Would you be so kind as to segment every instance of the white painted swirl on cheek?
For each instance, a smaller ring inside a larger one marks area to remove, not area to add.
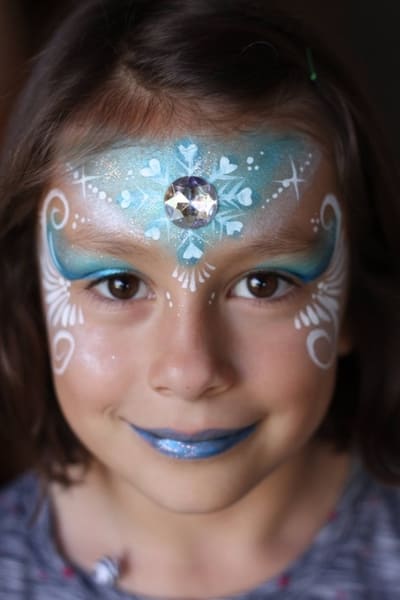
[[[66,280],[57,270],[52,260],[48,241],[47,226],[48,220],[53,230],[59,231],[66,227],[70,214],[69,205],[64,193],[57,189],[52,189],[45,199],[41,215],[41,248],[40,259],[44,300],[47,308],[46,314],[48,326],[56,329],[51,342],[52,357],[54,372],[58,375],[62,375],[68,367],[75,349],[75,338],[67,329],[84,323],[84,318],[82,310],[78,305],[70,303],[70,281]],[[52,201],[58,204],[51,207]]]
[[[336,233],[335,248],[331,263],[323,280],[317,284],[317,292],[312,295],[312,302],[297,314],[294,321],[295,327],[298,331],[304,327],[313,327],[312,331],[308,334],[306,343],[308,352],[312,361],[321,369],[328,369],[334,364],[339,330],[340,301],[343,295],[344,286],[346,281],[347,265],[347,250],[342,227],[342,214],[337,198],[330,193],[325,198],[321,207],[320,214],[321,225],[326,230],[330,229],[327,220],[327,213],[329,208],[333,211],[336,222]],[[323,358],[322,354],[327,354]]]
[[[54,336],[52,342],[52,346],[53,366],[55,374],[62,375],[66,370],[69,364],[75,349],[75,340],[72,334],[66,330],[59,330]]]

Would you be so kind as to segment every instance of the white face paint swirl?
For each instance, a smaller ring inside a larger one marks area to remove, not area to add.
[[[343,297],[347,276],[348,251],[345,242],[342,221],[342,213],[337,199],[334,195],[330,194],[325,197],[321,207],[319,221],[313,218],[312,223],[319,222],[323,229],[327,231],[334,225],[336,230],[335,241],[335,248],[331,263],[322,281],[318,282],[317,289],[312,295],[312,301],[295,316],[294,323],[296,329],[310,328],[306,343],[309,355],[314,364],[323,369],[329,369],[334,363],[336,356],[336,349],[339,331],[340,301]],[[329,210],[333,211],[333,221],[328,222],[327,217]]]
[[[48,232],[49,224],[56,232],[65,228],[69,220],[70,214],[69,205],[64,193],[57,189],[52,189],[45,199],[41,214],[40,224],[41,228],[41,242],[40,259],[43,294],[49,330],[51,334],[51,349],[54,373],[61,376],[68,366],[75,350],[75,340],[73,334],[68,330],[84,323],[84,316],[80,307],[70,302],[70,289],[71,283],[60,274],[53,262],[49,245]]]

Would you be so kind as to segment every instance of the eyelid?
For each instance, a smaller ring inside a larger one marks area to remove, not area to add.
[[[315,276],[311,276],[307,273],[300,268],[296,270],[296,268],[292,268],[281,266],[277,266],[261,265],[256,267],[252,270],[250,270],[248,274],[259,273],[271,273],[284,279],[296,282],[298,284],[306,284],[310,283],[314,281],[320,277],[322,273]]]
[[[119,298],[113,295],[110,290],[102,289],[101,288],[108,285],[112,278],[107,277],[96,281],[88,288],[91,290],[96,290],[100,297],[108,302],[119,303],[126,303],[139,300],[144,299],[149,297],[149,293],[150,287],[141,279],[137,278],[138,282],[138,288],[132,296],[125,298]],[[117,275],[114,279],[118,279]]]
[[[61,254],[56,251],[53,235],[50,233],[48,237],[49,252],[53,263],[57,270],[63,277],[69,281],[90,280],[116,276],[125,273],[133,274],[139,278],[143,278],[142,274],[129,264],[122,260],[115,257],[96,257],[85,251],[75,251],[69,247],[63,248]]]
[[[145,299],[150,299],[153,295],[151,284],[143,277],[131,270],[125,270],[105,269],[101,272],[97,272],[98,277],[91,279],[85,289],[90,293],[91,298],[101,305],[115,308],[123,306],[127,307],[133,302]],[[138,287],[134,294],[125,298],[114,296],[110,289],[104,289],[114,280],[122,279],[125,278],[132,278],[136,279]]]
[[[265,274],[272,274],[285,280],[292,283],[296,283],[305,282],[301,275],[291,270],[281,268],[266,266],[259,266],[252,269],[245,273],[241,278],[248,277],[252,275]]]
[[[130,268],[106,268],[91,272],[81,277],[82,280],[89,280],[93,283],[99,282],[99,281],[127,274],[135,276],[139,279],[145,279],[141,274]]]

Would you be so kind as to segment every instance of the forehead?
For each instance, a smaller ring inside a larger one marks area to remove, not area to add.
[[[320,146],[308,136],[295,132],[244,133],[235,137],[201,136],[182,137],[160,141],[126,141],[82,161],[66,163],[60,182],[67,192],[72,217],[68,234],[73,238],[79,238],[84,228],[86,234],[99,230],[104,235],[118,235],[122,230],[147,244],[162,244],[175,254],[181,264],[190,265],[199,261],[216,243],[245,240],[255,235],[273,233],[292,224],[294,229],[303,218],[310,220],[310,215],[317,210],[323,194],[332,190],[332,175],[320,166],[324,162]],[[174,182],[189,177],[200,178],[212,186],[215,193],[217,208],[209,222],[197,227],[176,225],[166,207],[166,194]]]

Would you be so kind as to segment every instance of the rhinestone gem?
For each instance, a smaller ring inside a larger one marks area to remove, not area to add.
[[[93,577],[97,584],[101,585],[110,586],[114,585],[119,577],[120,573],[119,561],[113,558],[106,556],[104,556],[95,564],[93,572]]]
[[[218,197],[217,192],[214,186],[201,177],[190,176],[180,178],[174,181],[167,190],[164,200],[166,213],[171,221],[176,225],[182,228],[191,229],[202,227],[211,222],[217,212],[218,206]]]

